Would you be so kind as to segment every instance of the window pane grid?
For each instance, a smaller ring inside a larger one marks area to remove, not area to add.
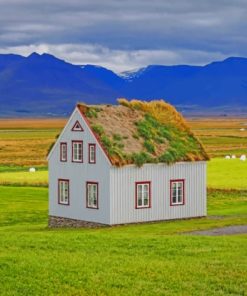
[[[95,163],[96,157],[95,145],[91,144],[89,144],[89,162],[91,163]]]
[[[137,207],[149,207],[150,199],[150,184],[148,183],[144,183],[142,184],[137,184]]]
[[[73,153],[73,161],[78,161],[82,162],[83,152],[82,147],[83,147],[81,142],[73,142],[73,147],[72,145]]]
[[[62,143],[61,146],[61,159],[62,161],[66,161],[67,159],[67,145],[64,143]]]
[[[98,208],[98,184],[88,183],[87,186],[87,207],[94,208]]]
[[[69,181],[65,180],[59,180],[59,203],[64,204],[69,204]]]
[[[183,187],[184,186],[183,181],[172,181],[171,188],[171,195],[172,205],[181,204],[183,204],[184,200],[184,196]]]

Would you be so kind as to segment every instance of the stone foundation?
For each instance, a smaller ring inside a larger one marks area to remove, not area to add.
[[[61,217],[53,216],[49,216],[48,226],[51,228],[61,228],[65,227],[82,228],[82,227],[91,228],[105,227],[109,225],[107,225],[95,222],[91,222],[87,221],[73,219]]]

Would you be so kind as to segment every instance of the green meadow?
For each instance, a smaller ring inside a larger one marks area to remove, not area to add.
[[[13,295],[245,295],[247,288],[246,284],[247,270],[247,235],[239,235],[215,237],[196,236],[185,233],[189,231],[231,225],[247,224],[247,192],[231,192],[213,191],[209,193],[208,202],[208,217],[206,218],[103,228],[97,229],[47,229],[47,188],[41,188],[1,186],[0,209],[0,295]]]
[[[64,120],[35,120],[0,122],[0,295],[119,295],[246,295],[247,291],[247,238],[246,234],[218,236],[193,235],[188,232],[226,226],[247,224],[247,162],[242,162],[238,159],[225,160],[223,156],[233,151],[238,156],[245,153],[245,148],[247,132],[240,133],[239,129],[244,120],[240,119],[229,121],[197,121],[193,119],[192,127],[203,142],[210,155],[221,157],[211,159],[208,163],[208,216],[204,218],[99,228],[95,229],[48,229],[48,174],[45,156],[49,145],[54,141],[56,134],[60,132]],[[33,165],[38,170],[33,174],[27,170]],[[230,141],[231,136],[234,140]]]
[[[207,172],[207,184],[208,188],[221,189],[237,189],[242,190],[247,189],[247,161],[244,162],[237,159],[212,158],[208,163]],[[28,167],[16,167],[0,166],[0,185],[30,186],[48,186],[48,174],[47,167],[38,167],[36,173],[31,173],[28,171]]]

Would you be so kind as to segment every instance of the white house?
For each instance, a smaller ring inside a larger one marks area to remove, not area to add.
[[[154,101],[149,103],[140,101],[127,101],[122,98],[117,106],[106,105],[90,106],[78,104],[50,152],[48,157],[49,165],[49,226],[55,226],[110,225],[206,216],[206,162],[208,158],[201,144],[189,130],[180,114],[170,105],[162,101]]]

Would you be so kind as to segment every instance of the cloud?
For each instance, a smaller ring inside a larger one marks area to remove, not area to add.
[[[99,45],[83,44],[85,45],[71,44],[62,44],[58,45],[46,44],[41,44],[37,45],[21,46],[0,48],[0,53],[9,53],[9,52],[26,56],[30,55],[32,52],[36,52],[40,54],[49,52],[59,58],[67,61],[71,63],[81,65],[88,64],[101,65],[116,72],[120,72],[132,69],[136,69],[142,67],[152,64],[162,64],[171,65],[184,63],[187,64],[200,65],[211,62],[213,58],[222,59],[228,57],[218,52],[210,53],[201,51],[185,50],[127,50],[120,50],[110,49]]]
[[[0,0],[0,42],[2,50],[7,48],[11,50],[24,50],[19,54],[25,54],[31,48],[35,49],[46,48],[48,52],[53,54],[57,53],[67,60],[78,63],[98,63],[102,65],[109,65],[115,69],[125,69],[129,66],[138,67],[141,62],[154,64],[155,63],[205,63],[222,57],[235,55],[242,56],[247,56],[247,41],[246,37],[247,23],[246,19],[247,11],[246,0],[175,0],[171,1],[157,0],[126,0],[122,1],[108,0],[65,0],[45,0],[41,1],[25,0]]]

